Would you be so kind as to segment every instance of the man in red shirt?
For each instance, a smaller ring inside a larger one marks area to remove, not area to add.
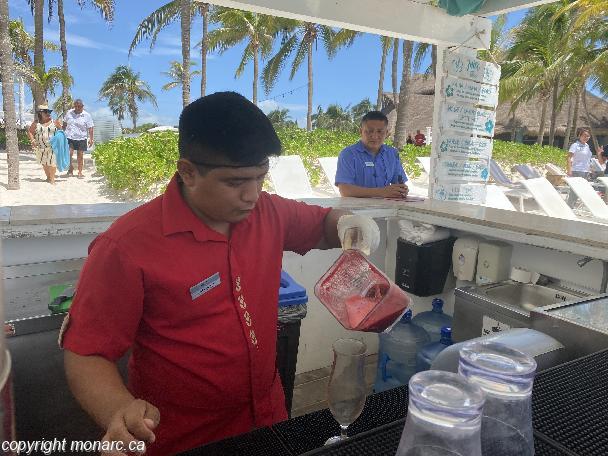
[[[180,118],[178,170],[163,195],[123,216],[92,242],[79,282],[77,294],[61,331],[67,378],[75,397],[105,431],[103,441],[125,444],[111,454],[124,454],[147,445],[146,454],[165,456],[286,419],[283,392],[275,364],[278,291],[283,250],[289,250],[302,254],[313,248],[339,247],[337,223],[342,216],[341,226],[363,223],[369,236],[369,220],[338,211],[300,203],[260,191],[269,166],[268,156],[280,154],[281,144],[267,117],[254,105],[238,94],[227,92],[206,96],[186,106]],[[115,364],[130,348],[129,383],[126,387]]]
[[[426,138],[424,134],[419,130],[417,130],[417,132],[415,136],[414,137],[414,144],[417,146],[424,146],[426,143]]]

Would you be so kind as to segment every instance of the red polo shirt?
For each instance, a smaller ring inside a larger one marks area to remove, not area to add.
[[[275,364],[276,346],[277,304],[283,250],[304,254],[322,239],[324,219],[329,210],[262,193],[253,212],[244,220],[232,226],[229,238],[207,227],[190,209],[182,199],[175,176],[163,195],[121,217],[92,243],[83,269],[63,340],[63,347],[81,355],[98,355],[116,362],[132,346],[129,370],[129,388],[135,397],[145,399],[160,409],[161,420],[156,432],[157,442],[149,447],[147,455],[167,455],[286,419],[283,393]]]

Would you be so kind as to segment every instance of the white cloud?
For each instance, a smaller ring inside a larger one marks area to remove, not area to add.
[[[272,99],[264,100],[258,103],[258,107],[265,113],[267,114],[272,111],[278,109],[288,109],[290,112],[295,111],[304,111],[307,109],[306,105],[296,104],[281,103]]]
[[[102,50],[107,50],[126,54],[129,50],[126,48],[118,47],[102,43],[102,42],[92,40],[86,37],[76,34],[66,33],[66,41],[68,45],[78,47]],[[59,42],[59,32],[56,30],[45,30],[45,39],[48,39],[52,41]]]

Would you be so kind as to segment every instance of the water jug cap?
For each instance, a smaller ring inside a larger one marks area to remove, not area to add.
[[[405,313],[403,315],[400,320],[401,323],[410,323],[412,319],[412,311],[411,309],[407,309]]]
[[[432,310],[435,312],[442,312],[443,304],[444,306],[444,301],[440,298],[434,298],[432,301]]]
[[[442,326],[441,329],[441,341],[452,342],[452,328],[449,326]]]

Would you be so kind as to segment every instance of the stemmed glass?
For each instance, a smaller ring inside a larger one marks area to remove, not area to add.
[[[363,410],[366,397],[366,387],[364,373],[364,363],[366,351],[366,346],[364,342],[354,339],[337,339],[333,345],[334,358],[328,388],[328,402],[331,413],[341,427],[341,435],[332,437],[326,441],[326,445],[347,439],[347,427],[356,420]]]

